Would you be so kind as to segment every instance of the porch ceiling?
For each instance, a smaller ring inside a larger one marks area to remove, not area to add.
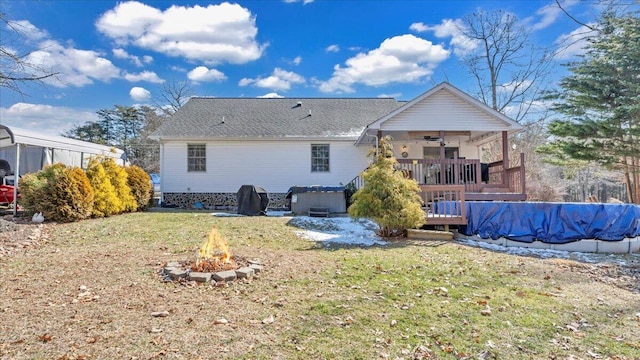
[[[468,142],[469,144],[480,145],[496,140],[500,138],[500,132],[492,131],[444,131],[445,139],[453,138]],[[436,138],[440,136],[440,131],[382,131],[382,136],[391,136],[394,141],[424,141],[426,137]],[[375,141],[375,137],[373,135],[361,139],[361,143],[370,144]]]

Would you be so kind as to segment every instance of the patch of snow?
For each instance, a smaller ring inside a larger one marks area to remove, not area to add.
[[[267,215],[265,216],[272,217],[282,217],[287,216],[292,212],[288,211],[267,211]]]
[[[290,224],[302,229],[295,232],[299,237],[312,241],[323,242],[328,246],[333,244],[369,246],[376,245],[385,245],[388,243],[374,233],[378,226],[371,221],[363,219],[359,220],[355,220],[348,217],[324,218],[319,218],[304,216],[293,217]]]
[[[221,217],[242,217],[246,216],[246,215],[234,213],[222,212],[216,212],[211,214],[212,216]],[[291,212],[285,211],[267,211],[267,212],[266,216],[271,217],[282,217],[290,213]]]
[[[212,213],[210,214],[216,217],[244,217],[245,215],[234,213],[216,212],[217,213]]]

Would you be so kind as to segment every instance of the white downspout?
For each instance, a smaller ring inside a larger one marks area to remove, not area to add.
[[[365,135],[369,136],[370,137],[374,137],[375,139],[376,156],[379,155],[379,145],[378,140],[379,142],[377,135],[371,135],[366,132],[365,131]]]

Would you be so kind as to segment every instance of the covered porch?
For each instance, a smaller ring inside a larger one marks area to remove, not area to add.
[[[510,159],[508,148],[502,144],[508,144],[508,132],[504,131],[491,137],[485,137],[490,141],[498,141],[501,145],[500,160],[489,162],[482,161],[482,145],[487,142],[476,145],[472,143],[459,141],[464,132],[455,132],[447,137],[448,131],[440,131],[437,140],[437,146],[429,145],[432,141],[428,134],[424,143],[417,142],[411,147],[423,147],[422,156],[409,151],[409,147],[401,141],[394,141],[394,147],[399,169],[403,171],[406,177],[415,179],[419,185],[462,185],[467,200],[503,201],[526,201],[526,186],[524,160],[524,154],[520,153],[516,159]]]
[[[463,211],[465,200],[490,201],[526,201],[526,189],[524,161],[524,154],[510,154],[509,136],[521,130],[523,126],[508,117],[494,110],[448,83],[442,83],[383,117],[367,125],[355,145],[377,146],[379,139],[386,136],[391,136],[394,156],[398,161],[398,168],[409,178],[415,179],[421,188],[425,208],[432,224],[467,224]],[[457,202],[459,206],[438,208],[436,202]],[[351,182],[357,189],[364,185],[361,177],[357,176]]]

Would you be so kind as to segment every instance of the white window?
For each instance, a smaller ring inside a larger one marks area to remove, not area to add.
[[[206,172],[206,144],[188,144],[188,172]]]
[[[329,172],[329,167],[330,161],[329,154],[330,144],[311,144],[311,172]]]

